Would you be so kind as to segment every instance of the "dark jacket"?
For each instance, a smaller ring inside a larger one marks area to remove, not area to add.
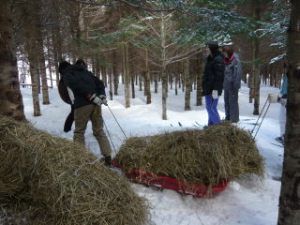
[[[218,90],[218,94],[221,95],[222,93],[223,88],[224,72],[224,68],[225,68],[223,55],[218,51],[212,56],[208,56],[207,59],[204,71],[203,79],[202,83],[203,95],[211,95],[213,90]]]
[[[74,102],[74,107],[75,109],[86,105],[93,104],[90,100],[90,98],[93,94],[100,95],[105,95],[105,87],[102,81],[100,80],[89,71],[84,68],[84,67],[77,65],[73,65],[64,71],[62,78],[67,86],[71,88],[74,94],[75,99]]]

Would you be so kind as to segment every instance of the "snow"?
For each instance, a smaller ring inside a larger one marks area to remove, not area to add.
[[[283,148],[275,144],[275,137],[279,136],[279,104],[273,103],[270,107],[265,119],[256,138],[257,145],[262,155],[265,159],[266,171],[264,178],[260,179],[254,176],[241,178],[231,182],[226,190],[213,198],[195,198],[191,196],[185,196],[169,190],[159,190],[132,183],[133,190],[139,195],[147,199],[150,205],[151,224],[158,225],[275,225],[277,221],[278,201],[280,189],[280,183],[277,179],[281,176],[283,153]],[[161,120],[161,95],[152,92],[152,104],[147,105],[142,91],[136,91],[137,98],[131,100],[131,108],[124,108],[124,96],[114,96],[114,100],[109,102],[109,108],[102,107],[105,124],[109,129],[109,133],[113,146],[113,155],[115,155],[123,141],[130,136],[140,136],[156,134],[162,132],[193,128],[202,128],[207,122],[207,114],[204,106],[195,106],[196,91],[192,92],[191,111],[184,111],[184,94],[180,89],[177,97],[174,90],[169,90],[167,120]],[[72,131],[68,133],[63,132],[64,121],[70,110],[70,106],[62,102],[56,88],[50,90],[50,97],[51,105],[41,105],[42,117],[33,117],[31,89],[23,87],[22,91],[26,117],[36,127],[57,136],[72,140]],[[241,121],[237,125],[245,129],[252,130],[258,116],[252,116],[253,104],[248,103],[248,95],[249,89],[243,84],[239,96]],[[92,134],[90,123],[86,132],[86,145],[96,156],[100,156],[98,145]],[[270,87],[261,87],[261,108],[266,101],[268,93],[279,93],[278,89]],[[224,104],[221,96],[219,106],[220,115],[224,118]],[[126,134],[124,135],[114,118],[113,114]],[[119,93],[123,93],[123,87],[120,83]]]

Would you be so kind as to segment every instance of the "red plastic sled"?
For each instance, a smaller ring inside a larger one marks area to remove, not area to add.
[[[208,197],[224,191],[228,184],[228,181],[224,181],[216,185],[212,186],[207,186],[202,184],[188,183],[171,177],[159,175],[139,169],[132,169],[131,171],[125,174],[131,181],[149,186],[157,187],[163,189],[168,189],[176,191],[183,194],[191,195],[195,197]],[[113,161],[112,164],[116,167],[122,169],[122,166],[117,163],[118,162]]]

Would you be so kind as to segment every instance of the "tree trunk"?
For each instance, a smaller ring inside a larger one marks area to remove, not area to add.
[[[161,43],[162,51],[161,55],[162,65],[162,69],[161,73],[162,79],[162,118],[163,120],[167,120],[167,102],[168,84],[168,79],[166,69],[167,65],[166,64],[166,36],[165,21],[164,14],[162,11],[161,22]]]
[[[36,56],[32,51],[31,49],[28,49],[28,56],[30,67],[30,71],[32,87],[32,91],[33,107],[33,115],[35,116],[39,116],[41,115],[39,99],[39,91],[38,84],[39,76],[37,72],[38,71],[37,68],[38,64],[37,63],[37,59],[35,59],[35,55]]]
[[[0,28],[1,26],[0,35],[0,114],[13,118],[17,120],[25,120],[25,117],[23,109],[23,104],[18,77],[17,62],[15,52],[15,48],[13,38],[13,29],[12,18],[11,6],[9,1],[5,1],[0,3]]]
[[[43,104],[48,105],[46,104],[50,104],[49,98],[48,87],[47,77],[46,73],[45,58],[43,47],[43,40],[41,30],[37,30],[37,36],[38,34],[37,41],[38,45],[37,47],[39,63],[39,68],[42,84],[42,90]]]
[[[135,76],[133,75],[131,75],[131,85],[132,95],[132,99],[135,99]]]
[[[253,92],[254,102],[254,108],[253,115],[259,115],[260,95],[260,63],[259,54],[260,56],[259,50],[260,42],[258,37],[254,37],[252,45],[253,45],[253,57],[252,59],[254,63],[253,66],[253,80],[254,88]],[[253,10],[255,20],[258,21],[260,20],[260,4],[258,0],[254,0],[253,3]],[[259,29],[259,25],[257,23],[256,28],[257,29]]]
[[[126,43],[125,42],[122,46],[123,69],[124,84],[125,100],[125,107],[128,108],[130,107],[130,80],[129,69],[128,52],[128,44]]]
[[[185,106],[184,108],[187,112],[187,110],[191,110],[190,102],[192,89],[191,80],[191,78],[189,68],[189,59],[186,59],[184,62],[184,71],[186,83],[185,81],[186,88],[185,95]]]
[[[118,64],[116,51],[113,51],[113,60],[112,64],[113,63],[112,67],[113,71],[113,75],[114,91],[114,95],[118,95],[118,91],[119,79],[118,69],[117,68]]]
[[[197,61],[199,64],[199,71],[196,71],[197,75],[196,76],[196,106],[202,106],[202,79],[203,75],[202,77],[203,71],[203,61],[199,59],[197,59]]]
[[[146,99],[146,104],[151,104],[151,97],[150,78],[149,60],[148,50],[147,48],[145,51],[146,55],[145,56],[145,74],[144,79],[145,87],[144,87]]]
[[[109,74],[109,92],[110,100],[113,100],[113,72],[111,67],[111,70]]]
[[[176,97],[178,94],[178,90],[179,76],[179,71],[176,71],[175,78],[175,93]]]
[[[300,71],[299,67],[300,63],[300,54],[299,50],[300,46],[300,0],[291,0],[291,13],[290,24],[288,32],[288,42],[287,59],[289,64],[288,79],[288,91],[287,114],[287,121],[285,139],[285,146],[283,166],[281,190],[279,204],[279,208],[278,225],[299,225],[300,217],[300,139],[300,79],[299,81]]]

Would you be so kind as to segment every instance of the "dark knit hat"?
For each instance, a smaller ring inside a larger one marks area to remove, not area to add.
[[[58,69],[59,73],[61,73],[62,75],[62,73],[65,69],[71,65],[69,62],[65,61],[61,61],[59,64]]]
[[[206,45],[210,48],[218,48],[219,46],[217,41],[208,41],[207,43],[206,41]]]

